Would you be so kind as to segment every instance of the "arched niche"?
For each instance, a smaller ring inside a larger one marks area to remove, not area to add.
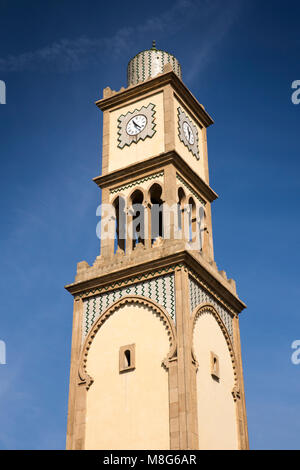
[[[193,346],[192,353],[194,361],[197,365],[196,384],[199,449],[238,449],[239,444],[237,420],[237,406],[233,392],[238,389],[237,380],[236,363],[232,344],[226,328],[214,307],[210,305],[204,305],[197,308],[192,318],[192,342]]]
[[[101,315],[86,339],[82,352],[79,375],[81,387],[85,386],[86,391],[85,404],[86,419],[84,440],[86,449],[135,449],[138,442],[139,449],[169,449],[170,445],[168,363],[175,354],[175,331],[173,322],[165,311],[153,301],[137,296],[122,298]],[[128,355],[130,350],[130,361],[134,361],[129,368],[125,362],[120,370],[120,353]]]

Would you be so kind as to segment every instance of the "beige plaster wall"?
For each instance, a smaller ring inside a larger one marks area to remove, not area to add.
[[[169,349],[169,342],[167,332],[161,320],[150,308],[136,304],[131,304],[123,306],[111,315],[99,330],[94,339],[87,358],[87,372],[95,379],[87,394],[86,436],[85,449],[169,449],[170,442],[169,431],[168,373],[162,366],[162,360],[167,356]],[[119,347],[135,343],[136,370],[119,374]]]
[[[234,376],[232,363],[227,343],[218,323],[212,314],[208,313],[204,313],[197,319],[194,332],[194,350],[199,366],[197,374],[197,395],[199,446],[200,449],[238,449],[238,444],[236,418],[236,406],[231,392],[234,386]],[[211,351],[219,356],[220,372],[220,379],[219,383],[214,380],[211,375],[210,356]]]
[[[174,105],[175,127],[175,149],[197,174],[206,182],[204,167],[204,160],[205,156],[204,147],[206,144],[203,137],[203,133],[201,128],[192,116],[184,106],[174,97]],[[199,152],[200,158],[198,161],[192,153],[183,143],[179,138],[178,131],[178,107],[181,107],[186,113],[195,125],[198,131],[199,141]]]
[[[157,155],[160,153],[164,152],[164,124],[163,101],[163,93],[162,91],[143,99],[139,100],[110,112],[109,123],[109,155],[108,170],[109,172]],[[127,112],[131,112],[144,106],[148,106],[150,103],[154,103],[156,112],[154,116],[156,125],[155,130],[157,131],[152,138],[148,137],[143,141],[141,140],[136,143],[133,142],[130,146],[126,146],[122,149],[118,148],[118,119],[122,114],[126,115]]]

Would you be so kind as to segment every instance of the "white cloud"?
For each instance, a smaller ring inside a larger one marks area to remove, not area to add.
[[[102,61],[106,58],[108,53],[113,57],[117,57],[129,50],[128,46],[138,43],[143,40],[145,34],[149,34],[162,33],[166,34],[172,32],[174,33],[185,26],[192,17],[195,8],[193,2],[189,0],[178,0],[170,9],[157,16],[149,18],[143,23],[135,27],[123,27],[110,37],[92,38],[85,36],[73,39],[64,38],[52,44],[33,51],[23,53],[19,55],[12,55],[5,58],[0,58],[0,71],[4,71],[9,72],[13,71],[36,70],[44,68],[51,68],[58,71],[67,71],[78,70],[84,68],[88,65]]]
[[[171,8],[147,19],[142,23],[136,26],[125,26],[109,37],[92,38],[84,36],[73,39],[64,38],[51,44],[33,51],[25,52],[19,55],[12,55],[5,58],[0,58],[0,71],[10,72],[30,70],[52,70],[60,72],[66,72],[79,70],[99,64],[119,57],[125,54],[137,44],[145,44],[145,37],[152,35],[151,39],[177,35],[177,41],[179,32],[189,26],[196,40],[190,46],[187,41],[188,50],[193,49],[193,60],[185,75],[187,82],[192,81],[202,68],[206,65],[208,60],[214,56],[214,49],[220,44],[236,21],[244,1],[240,0],[227,0],[226,3],[219,0],[201,0],[197,1],[185,0],[178,0]]]

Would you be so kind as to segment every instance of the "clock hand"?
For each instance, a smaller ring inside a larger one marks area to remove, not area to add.
[[[141,128],[134,120],[132,121],[136,128],[140,129]]]

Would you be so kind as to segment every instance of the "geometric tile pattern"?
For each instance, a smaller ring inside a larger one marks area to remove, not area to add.
[[[136,85],[136,84],[144,81],[149,78],[154,77],[158,74],[163,72],[164,65],[171,64],[173,70],[176,75],[181,79],[181,67],[177,59],[171,54],[165,51],[159,50],[155,46],[149,50],[145,50],[137,54],[134,58],[130,60],[127,70],[127,81],[128,85]]]
[[[148,137],[153,137],[156,132],[155,127],[156,127],[155,118],[156,111],[155,110],[155,105],[149,102],[148,106],[143,106],[139,109],[136,109],[132,112],[128,111],[125,115],[120,115],[118,119],[118,137],[117,139],[119,148],[124,148],[125,146],[129,146],[133,143],[136,143],[140,140],[144,140]],[[133,118],[139,115],[143,115],[146,119],[146,125],[138,134],[134,135],[129,135],[126,130],[129,122]]]
[[[122,191],[126,189],[131,188],[144,182],[149,181],[164,175],[164,172],[160,172],[160,173],[153,174],[140,179],[134,181],[125,185],[112,189],[110,189],[110,193],[113,194]]]
[[[199,202],[205,206],[206,204],[206,203],[192,188],[189,184],[184,181],[182,177],[178,174],[176,174],[176,178],[179,180],[182,185],[186,187],[190,193],[194,195],[194,196]]]
[[[210,294],[199,284],[193,278],[189,277],[189,281],[190,301],[191,312],[199,305],[202,303],[207,302],[211,303],[216,309],[220,316],[227,330],[229,335],[233,342],[233,328],[232,315]]]
[[[169,273],[169,274],[122,287],[117,289],[100,294],[94,297],[88,298],[83,300],[84,304],[83,327],[83,341],[93,325],[102,313],[115,302],[125,296],[130,295],[139,295],[152,300],[156,302],[166,309],[172,319],[175,321],[175,298],[174,273]]]
[[[195,125],[183,110],[179,107],[177,108],[178,114],[178,136],[180,140],[196,158],[198,160],[200,159],[199,150],[199,140],[197,127]],[[193,140],[188,140],[185,134],[184,129],[184,123],[188,124],[192,130]]]

